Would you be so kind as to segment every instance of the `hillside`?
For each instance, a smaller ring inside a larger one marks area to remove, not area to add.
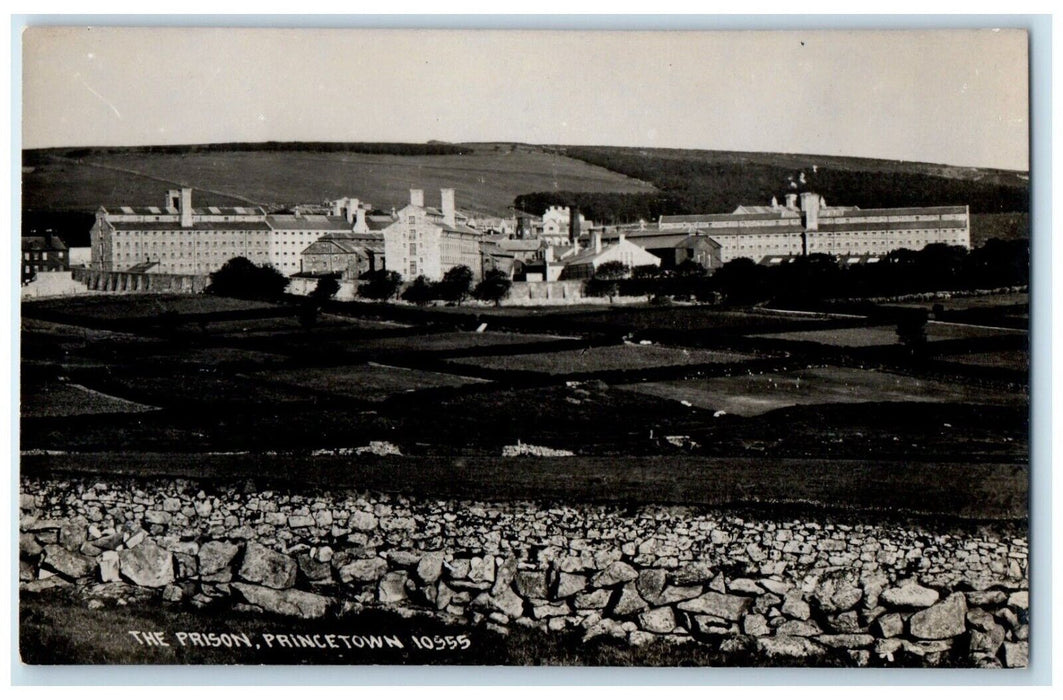
[[[812,190],[822,194],[829,203],[853,205],[868,208],[937,205],[968,205],[973,213],[1027,212],[1029,205],[1029,184],[1025,173],[896,161],[792,154],[575,146],[553,147],[560,153],[654,184],[661,192],[661,205],[687,213],[732,211],[739,204],[767,204],[771,198],[793,191]]]
[[[281,205],[316,202],[351,195],[385,209],[406,203],[410,187],[424,188],[429,205],[437,202],[440,187],[456,188],[458,206],[467,211],[503,216],[519,194],[532,191],[569,190],[596,192],[650,192],[653,186],[578,160],[536,148],[486,145],[471,148],[465,155],[403,155],[379,153],[272,150],[216,150],[181,153],[148,151],[144,149],[93,149],[28,151],[24,153],[23,210],[93,210],[99,205],[153,204],[161,202],[167,187],[194,186],[197,206],[246,204]]]

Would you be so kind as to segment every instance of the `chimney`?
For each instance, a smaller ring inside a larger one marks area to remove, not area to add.
[[[189,228],[193,226],[192,192],[192,188],[182,188],[180,191],[180,210],[181,224],[182,228]]]
[[[355,210],[355,221],[353,229],[355,232],[364,233],[368,231],[367,223],[365,217],[366,211],[359,206]]]
[[[803,215],[805,229],[813,231],[818,230],[818,218],[820,203],[820,198],[818,194],[807,192],[800,194],[801,208]]]
[[[455,226],[455,191],[451,188],[443,188],[440,190],[441,196],[441,207],[444,223],[451,227]]]
[[[419,207],[424,208],[424,194],[423,190],[419,189],[410,189],[410,204]]]
[[[165,207],[179,210],[180,204],[180,190],[172,189],[167,191]]]
[[[798,195],[795,193],[787,193],[785,199],[785,206],[792,209],[797,207],[797,203]]]
[[[625,241],[625,234],[621,232],[622,233],[618,233],[618,244],[626,242]]]
[[[602,248],[601,234],[600,231],[595,230],[592,234],[592,246],[596,254],[601,252]]]
[[[345,210],[346,218],[348,223],[353,223],[357,215],[357,212],[361,212],[360,201],[356,198],[348,198],[346,201],[346,206]]]
[[[580,211],[578,207],[571,207],[569,210],[569,237],[570,241],[576,241],[580,236],[581,232],[580,215]]]
[[[334,216],[339,216],[343,213],[345,206],[346,202],[346,198],[342,198],[333,201],[331,215]]]

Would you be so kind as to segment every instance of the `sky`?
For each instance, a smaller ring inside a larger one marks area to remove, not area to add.
[[[460,31],[316,29],[102,28],[30,27],[23,35],[23,148],[95,145],[109,146],[254,141],[518,141],[532,143],[691,148],[855,156],[1025,170],[1029,162],[1027,36],[1020,30],[708,32]]]

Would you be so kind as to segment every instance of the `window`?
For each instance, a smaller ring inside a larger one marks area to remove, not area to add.
[[[415,277],[417,274],[417,265],[416,261],[411,261],[409,265],[409,273],[411,277]]]
[[[417,246],[416,242],[410,242],[410,255],[416,255],[417,253]]]

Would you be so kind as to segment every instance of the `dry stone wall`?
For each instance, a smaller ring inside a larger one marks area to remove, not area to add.
[[[374,493],[259,490],[252,485],[210,486],[187,480],[93,480],[23,479],[20,506],[20,586],[24,592],[74,585],[89,597],[113,595],[115,587],[176,604],[204,607],[218,604],[309,619],[367,608],[383,608],[506,632],[519,625],[579,634],[585,639],[606,635],[638,645],[658,639],[716,644],[788,660],[842,659],[855,665],[921,662],[1024,667],[1028,656],[1028,582],[1026,533],[1017,526],[935,528],[885,523],[756,518],[705,509],[440,501]]]

